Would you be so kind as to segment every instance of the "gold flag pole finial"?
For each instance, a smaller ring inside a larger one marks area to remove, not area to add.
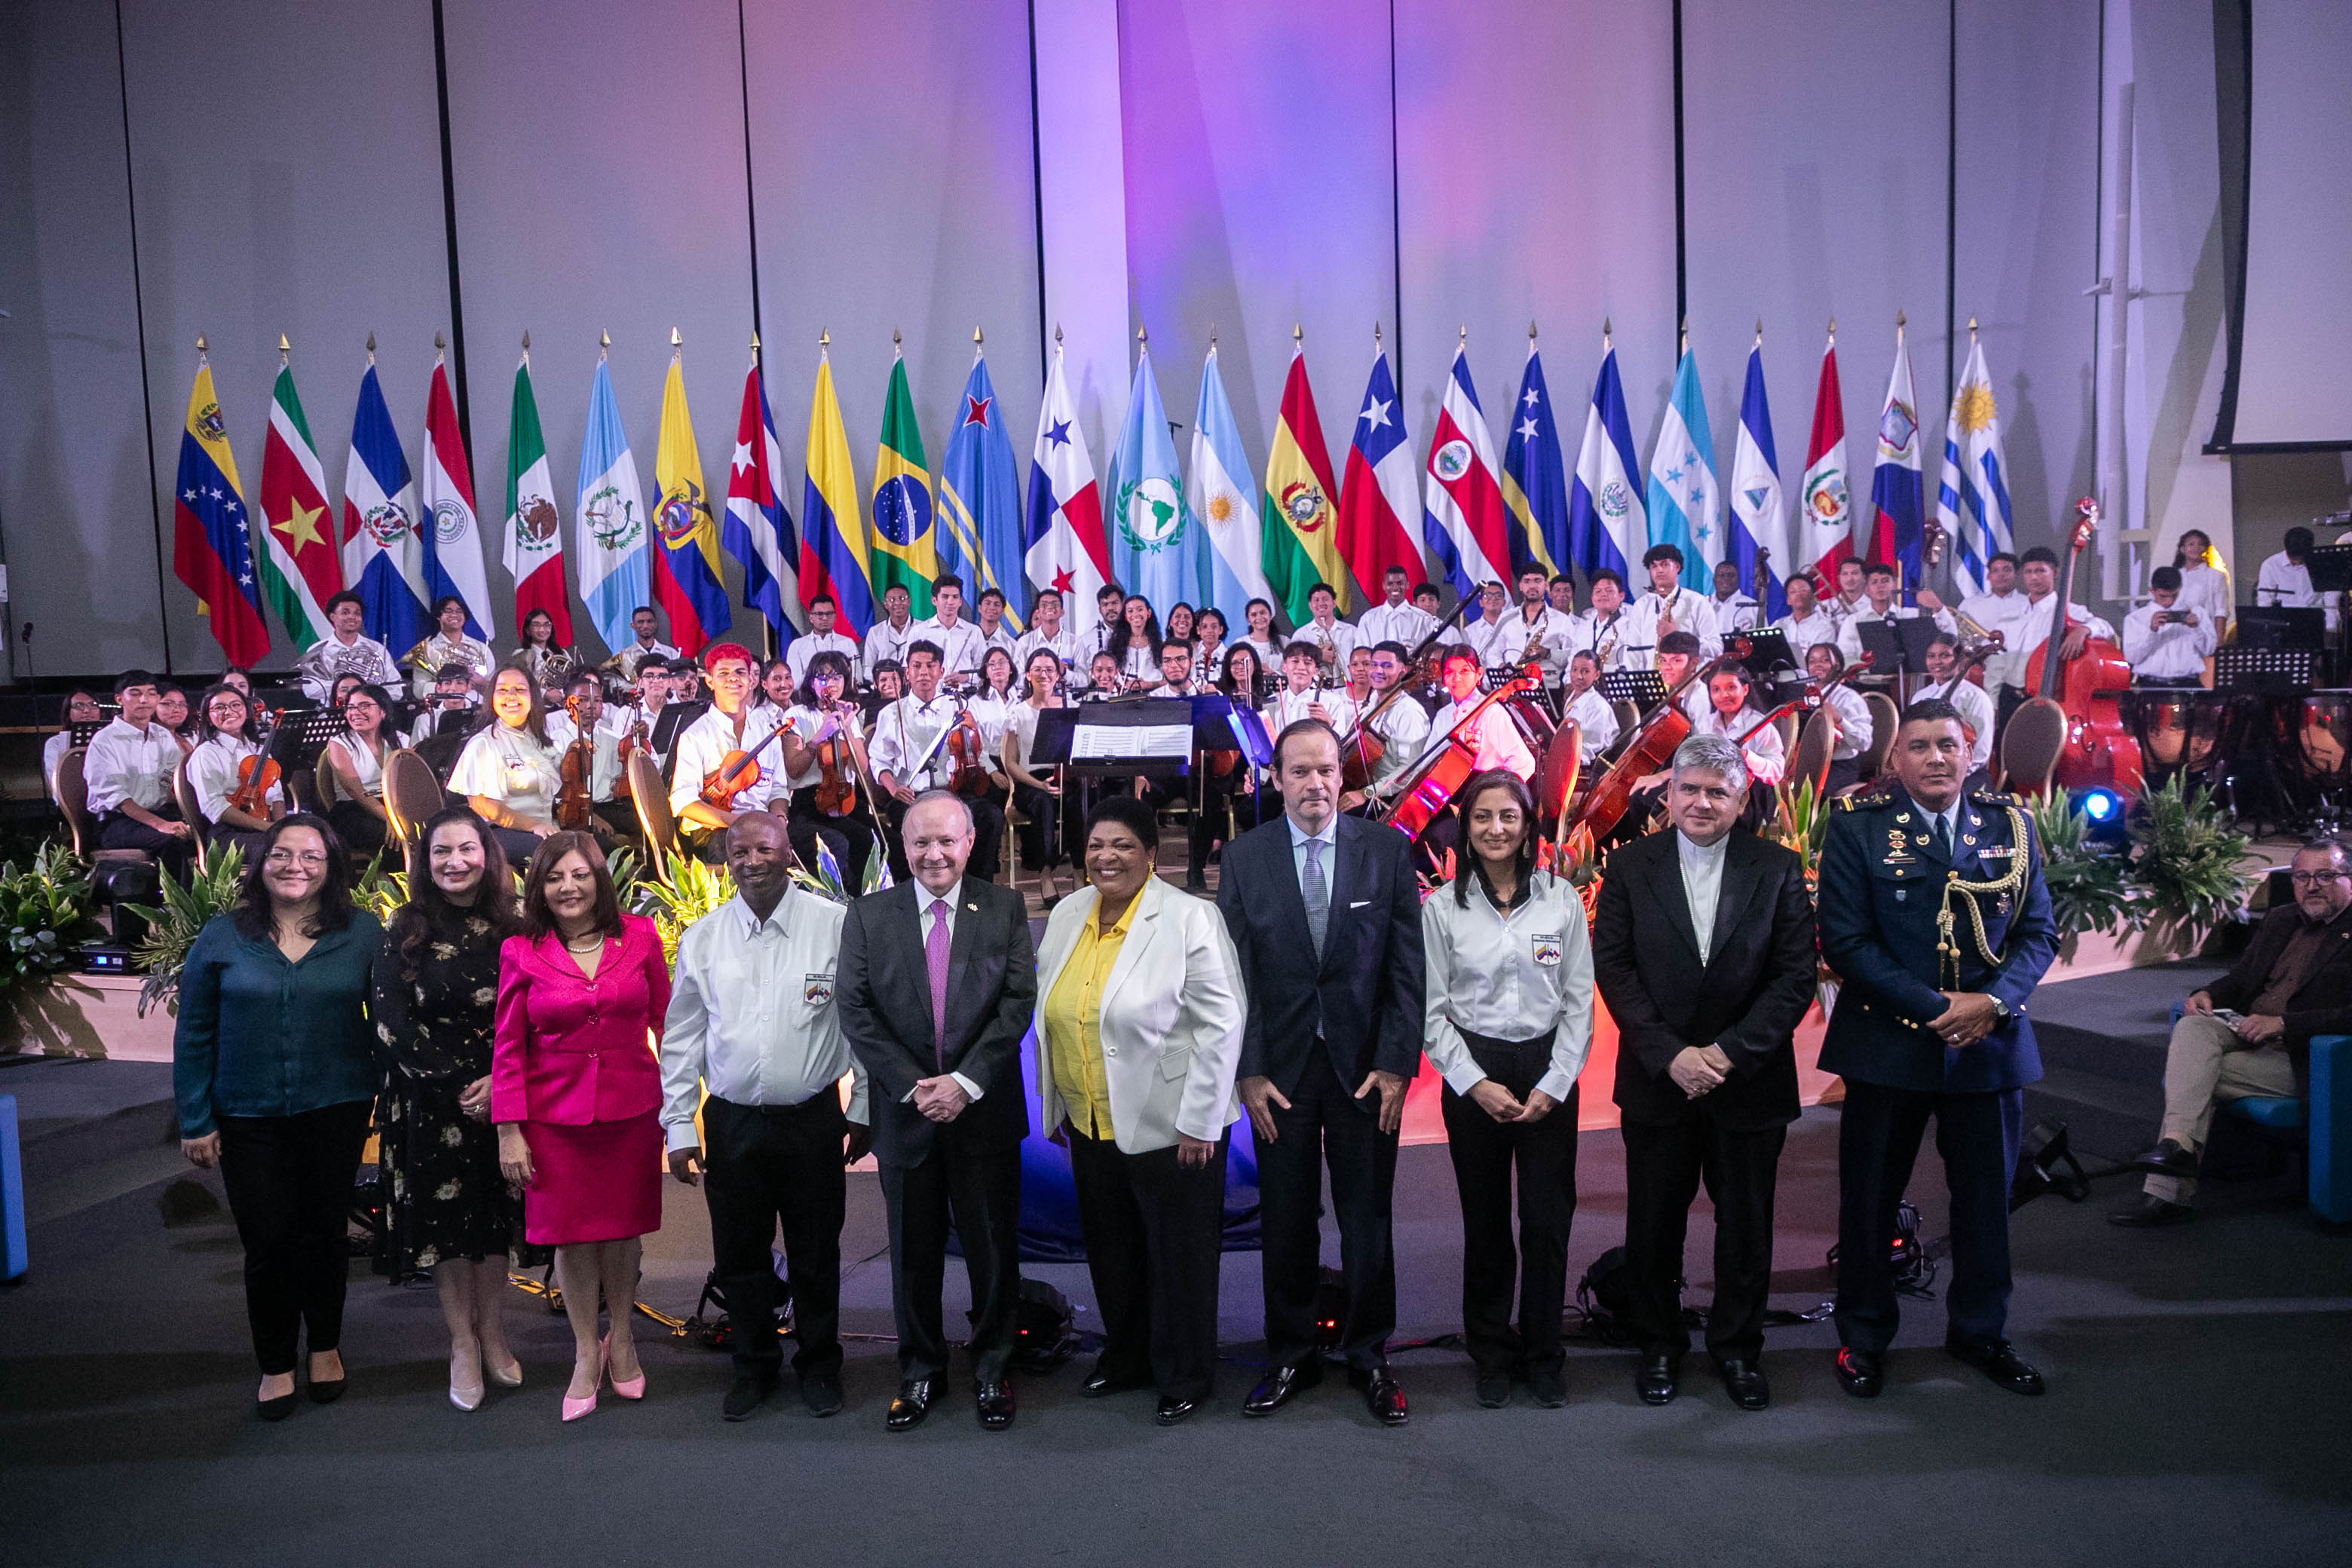
[[[1903,333],[1907,324],[1907,318],[1906,312],[1898,307],[1896,323],[1899,336]]]
[[[1063,329],[1057,321],[1055,330],[1055,341],[1057,350],[1061,347],[1063,341]]]
[[[1687,316],[1684,316],[1680,321],[1678,331],[1678,353],[1687,353],[1688,329]]]
[[[670,336],[670,342],[674,351],[674,359],[682,357],[682,337],[678,328],[674,325]]]
[[[1148,346],[1148,330],[1139,324],[1136,337],[1139,346]]]
[[[829,349],[830,337],[828,330],[821,328],[820,336],[820,342],[821,353]]]
[[[281,365],[288,363],[290,352],[290,343],[286,334],[281,331],[278,347],[281,357]]]
[[[1609,348],[1613,334],[1611,319],[1604,316],[1603,331],[1604,351]]]
[[[750,348],[752,354],[756,357],[761,350],[761,340],[758,332],[755,329],[750,335]]]
[[[1303,331],[1300,323],[1295,321],[1293,334],[1295,347],[1303,347]]]
[[[375,334],[371,331],[366,339],[365,347],[371,365],[373,364],[376,350],[376,341]]]
[[[600,361],[606,358],[612,340],[608,330],[600,330]]]
[[[982,346],[983,342],[983,336],[982,327],[976,324],[973,336],[973,340],[976,349]]]
[[[1830,339],[1833,342],[1837,329],[1836,320],[1833,315],[1828,321],[1827,332]]]
[[[206,336],[200,332],[196,340],[196,344],[201,361],[205,360],[208,353],[208,347]]]
[[[1979,326],[1977,318],[1972,314],[1969,321],[1969,330],[1973,337],[1978,333]]]
[[[1466,322],[1460,324],[1458,331],[1458,345],[1466,345]]]

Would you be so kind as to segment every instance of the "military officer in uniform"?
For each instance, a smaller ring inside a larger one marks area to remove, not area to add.
[[[1949,1193],[1952,1263],[1946,1343],[1948,1352],[2013,1393],[2041,1394],[2042,1377],[2011,1347],[2004,1328],[2011,1279],[2007,1206],[2021,1127],[2021,1089],[2042,1076],[2025,1004],[2055,953],[2058,938],[2026,812],[2009,795],[1963,792],[1970,749],[1957,709],[1931,699],[1907,708],[1886,763],[1891,780],[1866,795],[1838,797],[1820,860],[1818,921],[1822,957],[1843,982],[1819,1063],[1846,1080],[1841,1128],[1836,1374],[1849,1394],[1872,1398],[1883,1386],[1882,1357],[1896,1334],[1897,1307],[1890,1255],[1895,1218],[1928,1119],[1934,1118]]]

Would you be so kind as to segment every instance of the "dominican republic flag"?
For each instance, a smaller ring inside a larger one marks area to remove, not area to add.
[[[174,492],[174,574],[194,595],[226,658],[234,666],[251,666],[268,652],[270,640],[262,616],[248,521],[208,364],[201,357],[187,406]]]
[[[936,499],[938,503],[937,552],[942,569],[963,576],[972,604],[988,588],[1005,594],[1004,624],[1017,634],[1027,626],[1023,604],[1022,521],[1019,470],[983,357],[976,345],[974,362],[964,386],[942,462]]]
[[[1569,549],[1569,496],[1563,451],[1531,326],[1528,357],[1503,460],[1502,494],[1509,519],[1510,544],[1516,566],[1537,564],[1552,575],[1563,571],[1571,559]]]
[[[1685,347],[1679,363],[1667,409],[1654,450],[1645,500],[1652,544],[1675,544],[1683,552],[1684,569],[1703,584],[1702,592],[1712,592],[1712,568],[1725,557],[1720,524],[1720,497],[1713,463],[1711,435],[1694,354]]]
[[[573,641],[563,572],[561,524],[526,350],[518,366],[511,399],[502,563],[514,584],[516,625],[520,631],[534,612],[544,611],[551,618],[554,645],[569,648]]]
[[[459,431],[444,363],[437,355],[430,384],[419,500],[423,517],[430,521],[421,539],[425,578],[430,601],[455,594],[467,608],[467,634],[488,645],[496,636],[467,454]]]
[[[324,490],[323,470],[289,366],[283,365],[274,386],[263,459],[259,505],[264,525],[261,550],[256,560],[265,596],[299,650],[306,650],[328,634],[323,605],[344,586],[332,510]]]
[[[876,619],[877,595],[869,577],[864,521],[845,430],[830,371],[829,352],[823,348],[813,397],[805,456],[802,520],[803,530],[798,580],[803,608],[819,594],[829,594],[836,604],[838,630],[861,638]]]
[[[1872,497],[1874,516],[1870,544],[1870,558],[1896,564],[1900,584],[1916,584],[1920,581],[1924,544],[1924,472],[1913,378],[1902,327],[1898,322],[1896,352],[1886,397],[1877,426]]]
[[[1063,347],[1057,342],[1049,366],[1031,466],[1024,533],[1024,567],[1033,587],[1057,589],[1072,619],[1094,606],[1096,594],[1110,580],[1099,493],[1065,376]]]
[[[1795,565],[1812,572],[1824,596],[1834,591],[1840,563],[1853,555],[1853,512],[1849,489],[1841,393],[1832,331],[1824,351],[1818,384],[1794,542]]]
[[[1404,521],[1417,511],[1416,477],[1402,405],[1386,355],[1376,336],[1374,361],[1341,477],[1338,526],[1341,555],[1362,590],[1361,604],[1377,605],[1384,601],[1383,578],[1391,566],[1404,569],[1409,585],[1423,580],[1425,570],[1421,551]]]
[[[1274,593],[1263,569],[1263,531],[1256,500],[1257,489],[1222,380],[1216,348],[1213,342],[1206,357],[1196,409],[1186,495],[1188,508],[1208,538],[1211,573],[1210,602],[1223,616],[1229,628],[1246,626],[1245,606],[1253,597],[1273,602]],[[1404,455],[1407,497],[1411,495],[1410,452]]]
[[[1998,408],[1980,344],[1972,331],[1970,352],[1949,410],[1937,510],[1938,521],[1952,546],[1956,584],[1963,594],[1983,593],[1987,562],[1991,554],[2014,549],[2011,499],[2007,489]]]
[[[1768,623],[1787,614],[1783,574],[1790,568],[1787,510],[1777,472],[1777,458],[1761,360],[1761,332],[1748,362],[1727,498],[1730,519],[1728,547],[1744,587],[1752,583],[1759,552],[1767,559],[1767,592],[1762,616]]]
[[[1578,565],[1588,574],[1605,567],[1624,577],[1649,545],[1643,494],[1633,477],[1637,471],[1625,402],[1613,348],[1604,330],[1604,356],[1596,381],[1570,494],[1569,528],[1570,548]]]
[[[1459,596],[1473,596],[1486,581],[1508,582],[1514,564],[1507,531],[1507,517],[1498,479],[1500,469],[1489,431],[1476,398],[1465,346],[1458,346],[1440,405],[1426,466],[1423,541]]]
[[[362,599],[366,634],[394,650],[408,650],[431,630],[424,539],[417,494],[382,391],[372,351],[359,390],[344,487],[342,521],[344,577]]]
[[[621,422],[605,358],[601,354],[593,377],[579,469],[575,517],[580,594],[600,637],[608,648],[617,650],[634,639],[630,623],[635,608],[647,603],[646,519],[638,470]]]
[[[778,653],[786,648],[804,624],[796,578],[799,552],[794,521],[782,505],[775,477],[785,471],[755,345],[745,381],[730,467],[726,512],[721,527],[721,547],[742,566],[744,605],[758,609],[768,621]]]

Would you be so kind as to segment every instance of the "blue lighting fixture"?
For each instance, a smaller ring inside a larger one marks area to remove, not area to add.
[[[2113,789],[2094,786],[2069,791],[2069,806],[2084,818],[2086,837],[2089,841],[2122,846],[2126,840],[2127,802]]]

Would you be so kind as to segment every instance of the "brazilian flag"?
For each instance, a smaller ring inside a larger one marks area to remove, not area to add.
[[[928,477],[928,464],[901,353],[894,362],[882,422],[870,512],[872,533],[868,564],[877,613],[884,594],[893,585],[908,589],[916,620],[931,616],[931,581],[939,574],[934,535],[934,499]]]

